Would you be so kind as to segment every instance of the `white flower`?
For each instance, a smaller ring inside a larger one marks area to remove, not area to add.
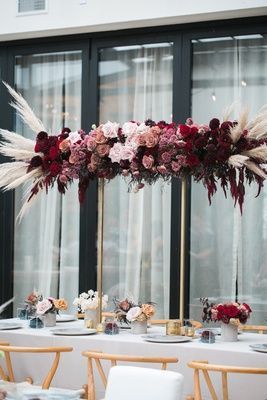
[[[97,309],[99,303],[98,300],[98,291],[88,290],[88,293],[84,292],[79,295],[79,297],[74,299],[73,304],[79,307],[79,310],[84,313],[86,310],[91,309]],[[107,295],[103,295],[102,300],[102,309],[104,309],[107,307],[108,297]]]
[[[151,128],[148,126],[143,122],[139,125],[138,125],[137,129],[137,133],[141,134],[144,133],[145,133]]]
[[[142,309],[140,307],[136,306],[136,307],[129,308],[131,309],[127,312],[126,316],[127,320],[131,322],[132,321],[133,321],[137,320],[138,316],[142,313]]]
[[[88,294],[85,292],[84,292],[80,294],[80,298],[88,299]]]
[[[122,153],[123,147],[121,143],[115,143],[113,147],[111,148],[109,153],[109,157],[112,161],[114,164],[114,162],[118,162],[119,163],[122,159]]]
[[[71,132],[69,133],[69,137],[68,137],[72,144],[76,143],[77,141],[81,140],[81,138],[80,134],[76,131],[75,132]]]
[[[118,135],[119,124],[118,123],[114,123],[110,121],[108,121],[108,122],[103,125],[102,124],[102,129],[105,137],[110,138],[116,138]]]
[[[75,298],[73,302],[73,306],[74,305],[78,306],[80,303],[80,298]]]
[[[127,122],[123,124],[122,129],[122,133],[126,136],[128,136],[136,133],[138,125],[135,123],[131,122]]]

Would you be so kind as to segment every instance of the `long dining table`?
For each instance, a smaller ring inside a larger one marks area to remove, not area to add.
[[[73,346],[73,352],[62,354],[57,373],[51,386],[74,389],[78,389],[87,383],[87,359],[80,354],[86,350],[95,350],[109,353],[148,356],[173,356],[179,358],[179,364],[169,364],[169,368],[184,375],[184,399],[188,395],[193,394],[193,370],[186,366],[188,362],[194,360],[206,360],[212,363],[253,367],[267,367],[267,353],[256,352],[249,348],[251,344],[267,343],[267,336],[254,333],[241,333],[237,342],[227,343],[221,341],[220,336],[216,336],[216,340],[214,344],[203,343],[197,338],[181,343],[155,343],[146,341],[143,335],[134,335],[128,330],[122,330],[116,335],[109,335],[102,333],[80,336],[63,336],[53,334],[53,328],[31,329],[28,325],[28,321],[21,321],[17,319],[8,319],[0,322],[13,322],[22,324],[23,328],[10,330],[0,330],[0,340],[8,341],[11,345],[22,346]],[[230,400],[267,400],[267,375],[248,375],[237,374],[229,376]],[[16,380],[23,381],[26,377],[31,376],[35,384],[39,384],[46,373],[51,363],[48,355],[40,354],[13,354],[14,369]],[[57,323],[57,328],[83,328],[85,323],[81,320]],[[96,378],[97,400],[103,397],[104,389],[96,372]],[[165,328],[154,326],[147,330],[149,334],[158,333],[164,333]],[[214,377],[215,386],[220,394],[221,380],[217,373]],[[207,390],[203,390],[204,399],[210,399]]]

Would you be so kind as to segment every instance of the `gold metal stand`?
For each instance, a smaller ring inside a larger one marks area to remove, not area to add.
[[[179,318],[182,322],[184,318],[184,296],[185,288],[184,290],[185,280],[185,270],[186,248],[185,249],[186,242],[186,214],[187,192],[187,183],[186,178],[182,178],[181,185],[181,227],[180,250],[180,280],[179,313]]]
[[[102,305],[103,283],[103,279],[102,281],[103,273],[103,239],[104,217],[104,178],[100,178],[98,182],[98,225],[97,248],[97,280],[98,302],[98,323],[102,323]]]

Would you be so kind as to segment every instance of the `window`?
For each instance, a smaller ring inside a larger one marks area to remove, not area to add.
[[[128,193],[128,186],[123,179],[119,177],[106,184],[104,202],[104,247],[103,284],[104,292],[109,294],[110,299],[114,297],[121,298],[130,297],[136,301],[154,301],[157,305],[157,317],[169,317],[170,256],[171,208],[171,185],[167,185],[162,182],[144,188],[135,194],[135,187],[132,193]],[[123,123],[129,120],[143,121],[150,117],[157,121],[164,119],[170,121],[172,117],[172,103],[173,47],[172,43],[152,43],[147,44],[128,46],[118,46],[100,50],[99,80],[100,84],[100,122],[111,120]]]
[[[14,251],[14,292],[19,303],[35,288],[45,296],[63,296],[68,299],[71,304],[78,291],[79,257],[79,206],[77,200],[77,183],[74,183],[64,196],[60,195],[55,187],[48,194],[42,193],[30,211],[30,215],[15,226]],[[34,108],[35,112],[42,121],[44,125],[54,133],[58,133],[64,126],[68,126],[73,132],[81,127],[81,51],[67,51],[41,54],[19,55],[15,57],[15,81],[17,88]],[[15,194],[15,216],[19,213],[22,204],[23,194],[23,188],[18,188]],[[28,130],[17,117],[16,124],[16,130],[33,139],[34,134]]]
[[[251,321],[258,324],[265,324],[266,315],[262,312],[265,306],[267,285],[266,241],[267,231],[267,215],[266,210],[267,192],[265,188],[259,198],[254,199],[258,189],[252,186],[246,188],[246,194],[242,218],[238,206],[234,209],[232,198],[225,199],[222,190],[218,190],[212,201],[211,208],[208,204],[207,194],[202,185],[193,183],[192,187],[191,208],[191,234],[190,265],[191,269],[190,294],[190,316],[195,319],[199,318],[200,310],[199,298],[205,296],[215,301],[236,299],[249,303],[253,310]],[[220,118],[222,110],[227,106],[235,101],[233,117],[238,115],[238,104],[249,105],[250,117],[266,103],[267,93],[267,79],[266,75],[267,61],[267,35],[254,34],[219,38],[206,38],[194,41],[193,48],[192,114],[194,119],[199,122],[208,122],[210,118],[215,116]]]

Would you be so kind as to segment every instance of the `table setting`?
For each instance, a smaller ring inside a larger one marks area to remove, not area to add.
[[[180,360],[176,367],[170,367],[185,375],[184,395],[192,394],[193,382],[193,376],[186,364],[192,360],[207,360],[211,363],[235,364],[238,360],[239,365],[261,367],[266,366],[267,340],[267,335],[239,331],[236,338],[232,341],[226,341],[222,334],[222,327],[209,326],[210,322],[219,322],[222,316],[226,322],[227,306],[210,304],[207,299],[203,305],[204,313],[202,317],[204,321],[204,327],[196,330],[187,319],[182,324],[180,320],[167,320],[163,326],[150,324],[150,320],[156,312],[156,305],[149,303],[137,303],[129,299],[115,300],[114,317],[107,318],[104,323],[92,325],[91,315],[86,318],[86,311],[90,310],[97,313],[95,292],[89,292],[79,297],[78,311],[83,311],[85,318],[81,319],[75,314],[68,314],[66,303],[62,298],[58,304],[54,299],[35,296],[34,300],[35,314],[29,313],[29,319],[26,318],[27,313],[17,314],[21,317],[0,320],[0,340],[5,340],[13,345],[22,346],[54,346],[73,346],[73,351],[67,355],[63,355],[64,359],[53,381],[53,385],[68,389],[81,388],[86,382],[86,363],[81,355],[84,350],[96,350],[111,353],[134,355],[157,356],[175,356]],[[53,326],[42,324],[35,326],[30,322],[35,319],[42,321],[42,316],[57,305],[59,309],[59,303],[65,308],[57,311]],[[229,305],[233,317],[229,319],[229,324],[235,322],[241,310],[245,323],[250,313],[248,308],[238,304]],[[28,365],[18,360],[15,364],[15,375],[22,381],[27,375]],[[240,387],[243,377],[236,377],[231,383],[234,393],[240,393]],[[46,367],[46,361],[43,365],[37,365],[33,373],[34,382],[38,382],[41,370]],[[258,394],[263,390],[263,382],[255,376]],[[252,400],[250,389],[242,394],[244,400]],[[143,322],[137,329],[131,326],[136,322]],[[78,366],[74,376],[73,372],[73,365]],[[77,306],[78,301],[74,300]],[[99,391],[101,386],[99,382]]]

